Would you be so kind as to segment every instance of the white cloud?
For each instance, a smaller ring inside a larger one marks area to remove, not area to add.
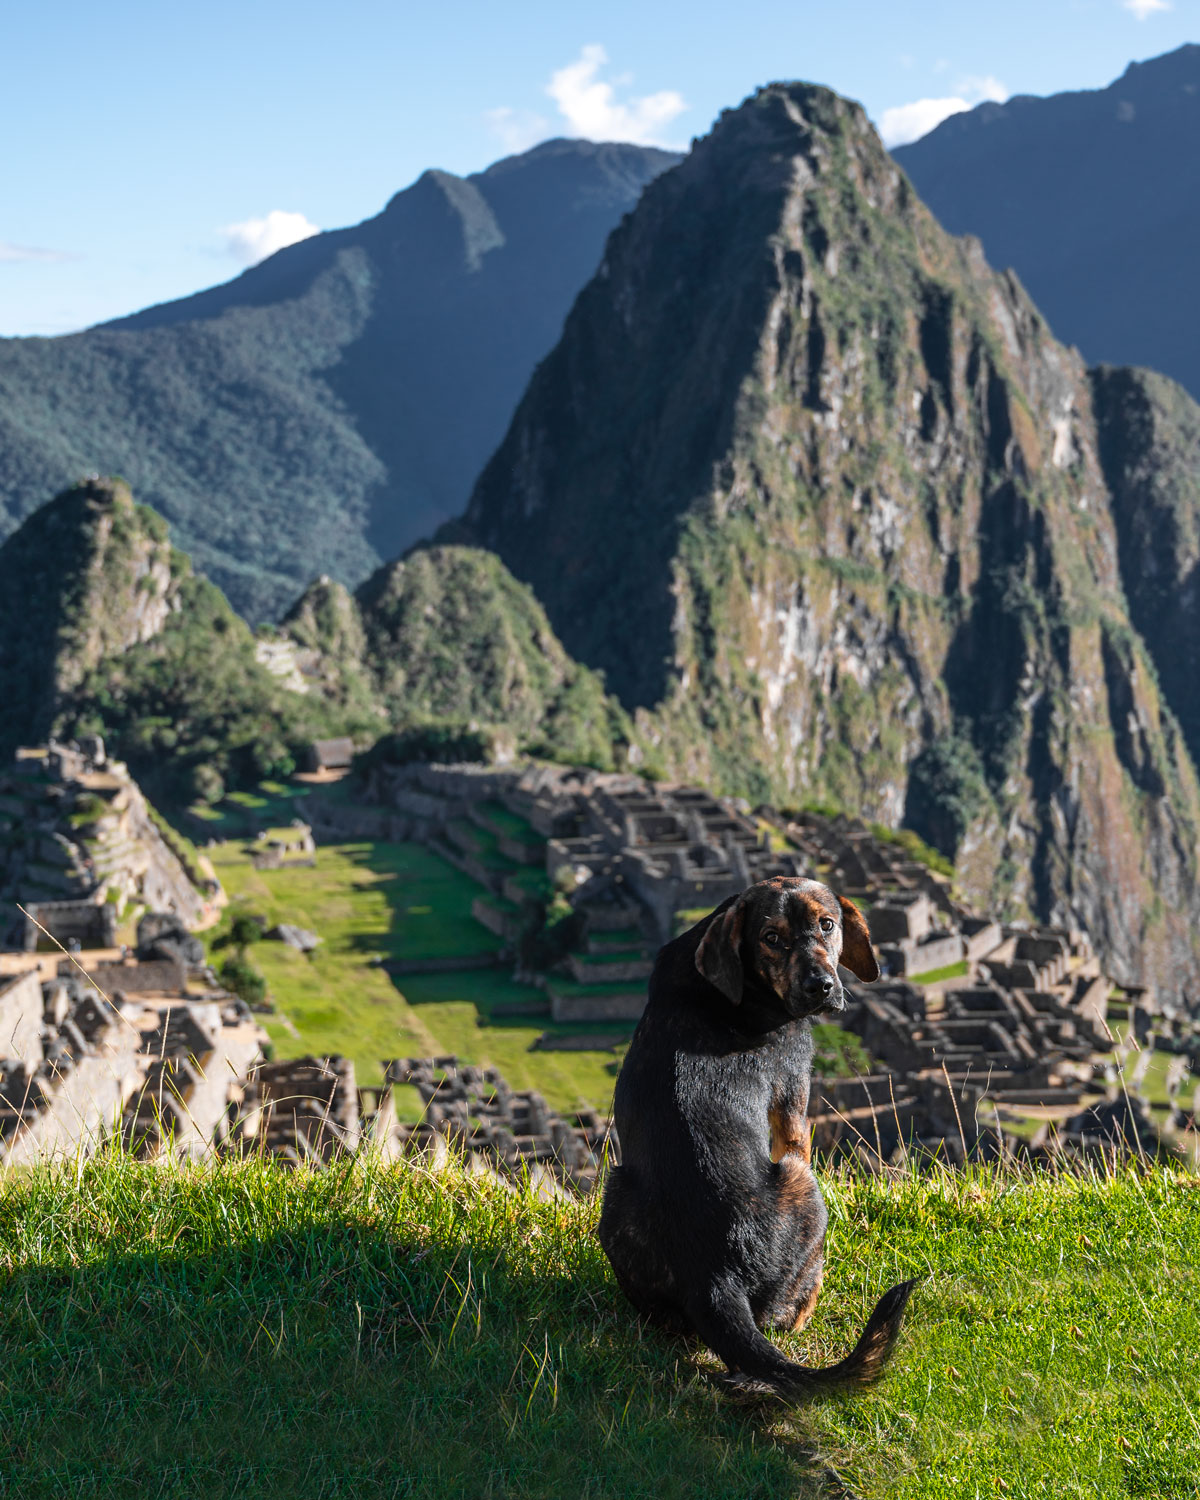
[[[1131,12],[1139,21],[1143,21],[1156,12],[1164,12],[1173,9],[1170,0],[1122,0],[1123,8]]]
[[[618,102],[614,85],[625,86],[630,80],[627,74],[608,83],[598,78],[599,71],[609,61],[605,49],[596,43],[583,47],[578,58],[553,73],[546,92],[555,102],[571,134],[596,140],[625,141],[640,144],[665,144],[662,129],[686,109],[686,102],[676,90],[666,90]]]
[[[43,248],[0,242],[0,263],[35,262],[49,263],[69,261],[78,258],[67,253]]]
[[[956,89],[968,99],[972,105],[987,101],[1002,103],[1009,99],[1009,92],[1003,83],[991,75],[969,75],[959,80],[955,85]]]
[[[261,218],[253,218],[223,227],[219,232],[224,239],[226,252],[245,266],[253,265],[284,248],[321,232],[318,226],[311,223],[304,214],[274,209]]]
[[[1008,97],[1008,91],[1000,81],[989,75],[965,77],[957,82],[958,93],[952,96],[922,99],[884,110],[879,121],[880,134],[885,145],[890,148],[910,143],[924,136],[951,115],[965,111],[984,101],[1004,102]],[[1148,3],[1160,4],[1163,0],[1148,0]]]
[[[547,136],[549,124],[545,117],[532,111],[515,109],[508,107],[499,107],[486,111],[485,116],[489,129],[499,138],[510,153],[522,152]]]

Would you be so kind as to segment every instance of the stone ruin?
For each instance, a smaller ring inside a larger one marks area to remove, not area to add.
[[[821,1149],[878,1163],[913,1149],[951,1159],[1004,1151],[1039,1158],[1086,1150],[1092,1135],[1082,1121],[1095,1100],[1116,1089],[1107,1008],[1112,986],[1083,933],[1046,926],[1009,926],[958,903],[949,880],[913,857],[903,842],[846,817],[749,808],[692,787],[651,785],[640,777],[550,766],[507,768],[421,765],[375,767],[369,790],[390,820],[390,836],[419,838],[485,888],[472,913],[499,936],[514,940],[530,900],[528,870],[565,894],[579,921],[574,948],[546,971],[523,975],[545,991],[550,1019],[619,1028],[584,1038],[545,1036],[544,1045],[615,1045],[641,1013],[655,949],[689,921],[755,881],[778,875],[812,875],[860,903],[868,915],[885,983],[847,988],[853,1000],[841,1023],[858,1036],[874,1062],[867,1078],[823,1081],[811,1107]],[[1182,1055],[1200,1057],[1200,1036],[1193,1020],[1159,1013],[1152,996],[1129,990],[1135,1020]],[[1174,1126],[1190,1130],[1195,1115],[1179,1106]],[[1012,1127],[1037,1120],[1032,1142]],[[1143,1149],[1131,1124],[1128,1148]]]
[[[671,933],[754,881],[778,874],[820,877],[866,908],[886,978],[876,986],[847,985],[850,1004],[841,1021],[873,1058],[866,1077],[815,1079],[810,1109],[818,1151],[876,1166],[915,1152],[951,1160],[1005,1153],[1060,1160],[1116,1149],[1170,1151],[1162,1131],[1136,1096],[1122,1107],[1106,1015],[1112,986],[1081,932],[1006,925],[957,904],[949,883],[892,840],[850,819],[750,809],[693,788],[653,786],[639,778],[556,767],[378,767],[373,774],[388,837],[418,837],[481,885],[473,914],[513,948],[527,916],[557,888],[573,910],[573,946],[544,971],[529,974],[552,1021],[586,1021],[611,1030],[546,1032],[542,1046],[617,1046],[641,1012],[654,951]],[[264,1151],[296,1164],[318,1164],[368,1143],[385,1155],[461,1151],[470,1165],[550,1191],[587,1191],[604,1156],[619,1149],[604,1119],[589,1113],[561,1119],[534,1093],[513,1093],[496,1071],[442,1058],[392,1061],[382,1090],[357,1088],[352,1063],[337,1057],[266,1061],[263,1035],[242,1003],[220,990],[180,912],[143,919],[134,955],[112,947],[114,903],[95,899],[99,884],[88,894],[25,897],[28,911],[74,954],[49,954],[37,925],[22,924],[16,953],[0,954],[0,1160],[23,1162],[92,1145],[114,1133],[140,1155]],[[60,819],[99,767],[121,780],[99,747],[67,749],[17,772]],[[1160,1010],[1146,992],[1126,990],[1136,1032],[1175,1053],[1181,1077],[1200,1050],[1193,1020]],[[1195,1130],[1197,1099],[1174,1103],[1175,1129]],[[413,1089],[422,1115],[397,1105]],[[1012,1128],[1038,1121],[1032,1141]],[[0,816],[13,816],[0,791]]]
[[[103,930],[117,915],[88,909],[133,902],[173,915],[189,929],[213,920],[223,897],[211,865],[202,860],[193,866],[191,853],[154,819],[144,797],[123,763],[109,758],[98,736],[75,743],[21,750],[0,776],[0,909],[9,914],[8,945],[32,951],[56,945],[88,947],[111,946],[111,930]],[[18,904],[30,912],[30,919],[19,915]]]
[[[45,959],[19,971],[0,975],[0,1069],[0,1162],[23,1165],[53,1156],[91,1150],[113,1135],[143,1156],[165,1148],[184,1156],[201,1156],[225,1136],[231,1087],[261,1060],[264,1036],[242,1001],[214,987],[174,984],[161,989],[138,971],[144,967],[161,977],[162,964],[139,965],[136,960],[112,961],[106,979],[121,969],[122,987],[102,994],[90,977],[100,966],[84,971],[68,960]]]
[[[619,1161],[609,1122],[592,1110],[584,1110],[566,1119],[551,1111],[538,1091],[513,1091],[495,1068],[464,1065],[453,1055],[433,1058],[395,1060],[386,1064],[386,1082],[370,1126],[370,1140],[386,1155],[408,1155],[416,1151],[439,1156],[449,1149],[457,1149],[471,1169],[493,1172],[508,1180],[526,1180],[544,1194],[565,1188],[577,1193],[590,1192],[606,1155]],[[404,1124],[397,1116],[394,1089],[404,1086],[414,1088],[423,1108],[419,1124]]]
[[[252,855],[252,862],[255,868],[262,870],[297,867],[314,867],[316,860],[316,846],[311,827],[299,819],[295,819],[289,828],[261,832],[256,839]]]

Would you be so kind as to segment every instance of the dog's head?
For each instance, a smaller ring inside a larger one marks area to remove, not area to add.
[[[880,977],[865,918],[854,904],[817,881],[795,878],[776,878],[753,885],[714,916],[697,949],[694,962],[699,973],[735,1004],[741,1003],[747,986],[760,998],[772,996],[790,1019],[845,1008],[845,997],[837,972],[839,964],[868,983]]]

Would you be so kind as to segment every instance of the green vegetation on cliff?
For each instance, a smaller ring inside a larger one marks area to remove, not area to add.
[[[629,721],[605,692],[601,676],[578,665],[567,655],[528,585],[517,582],[496,556],[478,549],[444,546],[421,551],[381,569],[358,591],[366,640],[365,655],[388,720],[394,725],[420,721],[495,726],[517,747],[558,760],[612,768],[615,745],[629,737]]]
[[[8,1177],[0,1189],[0,1267],[8,1289],[0,1313],[0,1406],[8,1484],[30,1500],[70,1493],[315,1495],[504,1496],[523,1499],[756,1496],[798,1500],[959,1500],[963,1495],[1195,1497],[1200,1330],[1197,1292],[1200,1234],[1193,1183],[1163,1171],[1081,1180],[950,1174],[886,1182],[843,1175],[823,1182],[830,1209],[827,1279],[810,1329],[778,1338],[795,1358],[828,1362],[847,1350],[876,1295],[900,1276],[919,1280],[890,1370],[873,1392],[794,1408],[737,1406],[708,1381],[718,1365],[702,1348],[641,1327],[617,1288],[593,1233],[599,1203],[549,1203],[463,1175],[360,1162],[316,1175],[257,1160],[180,1168],[107,1157]]]
[[[8,709],[0,729],[0,754],[45,737],[100,733],[156,795],[170,801],[218,802],[225,790],[289,774],[314,739],[349,734],[365,746],[389,730],[489,745],[495,753],[518,751],[607,768],[623,753],[633,732],[626,716],[604,690],[601,677],[569,659],[528,587],[514,579],[495,556],[473,549],[442,546],[380,569],[355,596],[325,576],[310,585],[278,629],[253,634],[213,583],[193,573],[189,558],[170,546],[162,518],[134,501],[124,482],[92,480],[65,493],[35,515],[0,547],[0,686]],[[384,751],[402,753],[404,734]]]

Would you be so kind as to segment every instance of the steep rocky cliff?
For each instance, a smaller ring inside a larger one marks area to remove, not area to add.
[[[154,637],[179,604],[178,583],[164,521],[148,508],[135,506],[127,485],[120,481],[83,481],[40,510],[0,550],[0,733],[0,758],[6,759],[18,742],[45,739],[58,705],[103,658]]]
[[[1178,384],[1151,371],[1100,367],[1091,375],[1100,437],[1100,454],[1112,499],[1112,510],[1120,545],[1120,563],[1133,623],[1148,645],[1165,698],[1179,720],[1194,763],[1200,763],[1200,408]]]
[[[669,768],[747,795],[832,799],[891,824],[903,818],[957,859],[967,893],[1010,910],[1086,926],[1118,973],[1200,993],[1196,869],[1200,798],[1192,762],[1125,601],[1117,527],[1100,459],[1091,385],[1079,357],[1057,344],[1015,278],[990,271],[977,244],[945,235],[887,156],[860,108],[819,87],[779,84],[725,115],[682,165],[656,180],[610,241],[599,273],[579,297],[557,349],[541,365],[455,536],[493,549],[536,593],[568,651],[606,676]]]
[[[89,480],[68,490],[35,514],[0,546],[0,752],[5,760],[17,745],[84,732],[100,733],[156,795],[218,794],[222,784],[289,769],[300,747],[321,733],[345,732],[363,721],[378,733],[380,717],[316,694],[293,693],[260,662],[257,640],[214,585],[194,573],[188,558],[170,545],[165,521],[148,507],[136,505],[123,481]]]

